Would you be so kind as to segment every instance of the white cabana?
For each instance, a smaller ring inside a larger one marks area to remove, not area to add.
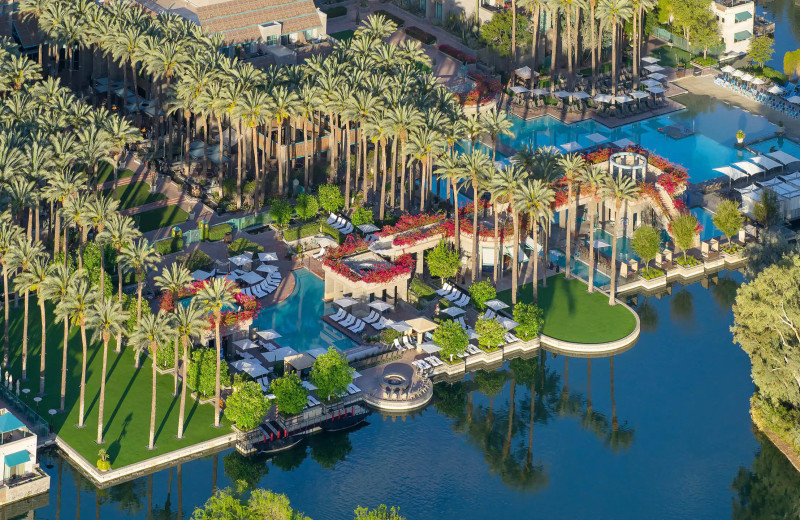
[[[627,95],[619,95],[621,96],[617,96],[614,98],[616,102],[621,103],[625,103],[633,101],[633,98]]]
[[[743,71],[739,70],[735,70],[732,74],[733,77],[741,78],[741,77],[745,75],[745,74]]]
[[[231,363],[231,367],[240,372],[246,373],[254,378],[260,377],[268,373],[267,369],[260,364],[254,362],[250,360],[239,360]]]
[[[524,66],[515,70],[515,74],[521,78],[524,79],[530,79],[532,76],[532,69],[528,66]]]
[[[661,60],[660,59],[652,56],[647,56],[643,58],[640,60],[648,64],[653,64],[657,63]]]
[[[731,166],[722,166],[724,167],[714,168],[714,170],[722,174],[728,176],[732,180],[736,180],[747,177],[747,174],[741,170],[738,169]]]
[[[778,95],[784,93],[784,89],[778,85],[774,85],[768,89],[769,94]]]
[[[390,324],[390,327],[399,332],[406,332],[410,331],[412,327],[407,323],[404,321],[397,321],[399,322],[394,322]]]
[[[535,88],[529,91],[536,96],[539,96],[546,95],[550,92],[548,90],[540,88]]]
[[[800,172],[795,172],[793,173],[779,176],[779,178],[787,182],[793,183],[795,185],[800,186]]]
[[[754,85],[762,85],[766,83],[767,82],[763,79],[759,77],[757,77],[753,79],[751,83]]]
[[[379,312],[383,312],[391,308],[393,306],[382,300],[378,299],[369,303],[368,306],[378,311]]]
[[[782,164],[766,156],[761,155],[759,156],[751,157],[749,160],[758,165],[768,170],[782,167]]]
[[[651,95],[646,92],[640,91],[632,91],[630,95],[634,98],[638,100],[649,97]]]
[[[757,182],[758,185],[762,187],[772,188],[778,185],[782,185],[785,181],[779,178],[774,178],[764,181]]]
[[[765,171],[764,168],[754,163],[746,161],[741,161],[731,165],[743,171],[749,175],[756,175]]]
[[[465,311],[461,308],[454,306],[452,306],[442,310],[441,313],[452,317],[456,317],[466,313],[465,312],[467,311]]]
[[[640,83],[646,87],[656,87],[661,85],[662,84],[658,81],[654,79],[646,79],[642,81]]]
[[[663,94],[667,90],[662,87],[648,87],[646,90],[652,94]]]
[[[796,95],[790,96],[792,97],[787,98],[787,101],[791,103],[796,104],[800,103],[800,96]]]
[[[555,96],[564,99],[562,98],[566,98],[570,97],[571,94],[569,92],[563,90],[554,92],[554,93]]]
[[[278,261],[278,257],[276,253],[272,252],[261,252],[263,253],[258,253],[258,259],[262,262],[273,262]]]
[[[729,65],[727,65],[721,69],[721,72],[726,73],[728,74],[733,72],[737,70],[736,69]]]
[[[626,138],[623,138],[612,142],[614,145],[620,148],[626,148],[626,147],[635,145],[636,144],[632,141]]]
[[[741,77],[741,80],[747,82],[751,82],[754,78],[754,76],[748,73]]]
[[[438,352],[442,350],[439,346],[431,342],[421,343],[420,348],[421,350],[426,353],[431,354]]]
[[[246,272],[238,277],[248,285],[252,285],[260,283],[264,280],[264,277],[255,272]]]
[[[643,68],[649,72],[658,72],[665,69],[665,68],[657,64],[653,63],[645,66]]]
[[[288,356],[296,355],[299,353],[290,347],[284,347],[270,352],[262,353],[265,359],[270,362],[282,361]]]
[[[248,339],[244,339],[242,340],[234,341],[233,344],[240,350],[245,350],[261,348],[258,344]]]
[[[649,74],[648,78],[654,80],[663,81],[667,76],[661,73],[657,72],[655,73]]]
[[[581,100],[586,99],[590,97],[586,92],[582,91],[576,91],[571,93],[571,96],[576,99]]]
[[[266,341],[269,341],[280,338],[283,336],[273,329],[268,329],[268,330],[256,332],[256,335]]]
[[[252,257],[247,254],[241,254],[228,259],[230,262],[240,267],[252,263]]]
[[[510,306],[504,302],[500,300],[495,298],[485,302],[484,305],[496,311],[504,309]]]
[[[515,94],[523,94],[531,91],[529,89],[523,86],[514,86],[510,88],[510,91],[514,93]]]
[[[611,103],[613,100],[613,96],[606,94],[598,94],[594,96],[593,100],[600,103]]]
[[[256,271],[266,273],[271,273],[278,272],[279,270],[278,266],[267,264],[262,264],[262,265],[257,266]]]
[[[198,269],[191,274],[192,278],[197,281],[204,281],[211,277],[213,273]]]
[[[600,144],[605,142],[608,141],[608,137],[598,133],[594,133],[584,136],[590,141],[595,144]]]
[[[569,153],[579,150],[583,148],[578,142],[574,141],[572,142],[566,143],[559,145],[562,149]]]
[[[332,302],[340,307],[345,308],[349,307],[358,303],[358,301],[352,298],[348,297],[345,297],[337,299]]]
[[[358,226],[356,227],[364,233],[373,233],[379,230],[381,228],[379,228],[375,225],[371,223],[366,223]]]
[[[777,150],[777,151],[766,154],[769,157],[779,162],[785,166],[792,163],[800,161],[799,159],[781,150]]]

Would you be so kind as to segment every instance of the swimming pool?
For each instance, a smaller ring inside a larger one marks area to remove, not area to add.
[[[617,239],[617,259],[626,262],[632,259],[636,259],[639,260],[639,258],[632,249],[630,245],[630,239],[626,237],[621,237]],[[595,236],[594,240],[601,240],[609,244],[612,244],[612,235],[604,230],[598,228],[595,232]],[[598,247],[597,250],[600,251],[610,257],[612,253],[612,246],[610,245],[605,247]]]
[[[573,258],[571,266],[573,275],[588,283],[589,268],[588,264]],[[560,249],[558,250],[550,250],[550,261],[555,263],[563,269],[565,268],[565,253]],[[610,284],[610,278],[602,272],[595,270],[594,281],[594,286],[597,288],[602,288]]]
[[[800,157],[800,145],[791,140],[781,137],[777,137],[775,138],[769,139],[751,145],[750,148],[762,154],[766,154],[775,151],[780,150],[793,156]]]
[[[720,176],[712,169],[751,157],[751,153],[734,147],[736,130],[743,129],[749,140],[774,133],[777,127],[764,118],[727,105],[709,97],[687,94],[679,97],[679,101],[686,106],[684,110],[611,129],[593,120],[570,124],[566,124],[549,115],[526,121],[516,116],[512,118],[512,130],[516,137],[501,136],[500,141],[517,149],[530,142],[537,147],[546,146],[558,146],[575,140],[583,146],[592,145],[585,135],[597,132],[606,136],[612,141],[626,138],[647,149],[687,168],[692,182],[699,182]],[[695,134],[679,140],[673,139],[659,132],[660,127],[679,124],[694,130]]]
[[[714,225],[713,220],[714,213],[702,207],[697,207],[690,210],[693,215],[697,218],[698,222],[702,227],[700,234],[700,240],[707,240],[718,237],[723,236],[723,233]]]
[[[342,350],[353,347],[355,343],[320,318],[333,312],[332,303],[323,302],[324,282],[306,269],[294,270],[295,286],[292,294],[285,300],[273,306],[262,309],[252,325],[260,329],[274,329],[283,336],[277,342],[282,346],[288,346],[300,352],[318,348],[326,348],[332,345]]]

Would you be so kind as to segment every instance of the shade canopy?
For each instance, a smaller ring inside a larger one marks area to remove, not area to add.
[[[799,159],[781,150],[777,150],[777,151],[766,154],[769,157],[779,162],[784,165],[787,165],[796,162],[800,161]]]
[[[231,262],[238,266],[243,266],[252,263],[252,257],[247,254],[241,254],[228,259]]]
[[[567,98],[570,97],[570,93],[566,91],[563,90],[554,92],[555,97],[563,98]]]
[[[271,273],[278,272],[279,268],[275,265],[265,264],[264,264],[257,266],[256,271],[266,273]]]
[[[647,65],[643,68],[649,72],[656,72],[660,71],[664,69],[665,68],[657,64],[656,65],[655,63]]]
[[[603,248],[611,246],[611,244],[604,240],[600,239],[596,239],[594,242],[594,247],[597,248]]]
[[[791,103],[796,104],[800,103],[800,96],[796,95],[787,98],[787,101]]]
[[[754,85],[762,85],[766,83],[766,82],[764,79],[757,77],[753,79],[751,83]]]
[[[266,341],[277,339],[282,337],[282,335],[273,329],[267,329],[269,330],[255,332],[259,337]]]
[[[616,96],[615,99],[618,103],[625,103],[633,101],[633,100],[634,99],[627,95],[619,95],[621,96]]]
[[[265,375],[268,373],[267,369],[260,364],[252,362],[251,360],[239,360],[232,363],[231,362],[231,366],[238,371],[246,373],[252,377],[255,378]]]
[[[392,308],[392,305],[387,303],[387,302],[379,299],[369,303],[368,306],[380,312],[382,312],[391,308]]]
[[[731,165],[745,172],[749,175],[755,175],[764,172],[765,170],[764,168],[758,165],[751,162],[745,161],[741,161]]]
[[[660,81],[666,79],[666,75],[657,72],[649,75],[649,79],[652,79]]]
[[[642,81],[640,83],[646,87],[656,87],[661,85],[661,83],[660,82],[655,80],[656,79],[646,79]]]
[[[466,311],[461,308],[454,306],[453,306],[442,310],[441,313],[452,317],[456,317],[466,313]]]
[[[768,89],[768,93],[776,95],[784,93],[784,89],[776,84]]]
[[[743,71],[739,70],[735,70],[732,74],[733,77],[735,77],[739,78],[745,75],[745,74]]]
[[[586,99],[590,97],[586,92],[582,91],[576,91],[571,93],[571,96],[576,99],[583,100],[581,99]]]
[[[515,74],[521,78],[526,79],[530,79],[532,75],[532,70],[529,66],[525,66],[519,68],[515,70]]]
[[[425,317],[418,317],[412,319],[406,320],[407,325],[409,325],[412,329],[418,333],[422,333],[429,332],[435,330],[438,326],[438,324],[431,320]]]
[[[431,342],[425,342],[427,343],[422,343],[420,346],[421,350],[426,353],[431,354],[438,352],[442,350],[439,346]]]
[[[365,233],[372,233],[377,231],[381,228],[379,228],[375,225],[371,223],[366,223],[358,226],[356,227],[360,230]]]
[[[594,133],[584,136],[589,140],[595,144],[599,144],[608,141],[608,137],[598,133]]]
[[[255,272],[246,272],[238,277],[239,279],[250,285],[257,284],[263,281],[264,277]]]
[[[238,349],[243,350],[256,349],[261,347],[258,344],[248,339],[244,339],[242,340],[234,341],[233,343]]]
[[[736,168],[729,166],[718,167],[713,170],[727,176],[733,180],[737,180],[741,178],[747,177],[747,174],[740,170]]]
[[[263,354],[264,358],[268,361],[273,362],[284,360],[286,357],[296,355],[299,353],[290,347],[284,347],[279,349],[269,352]]]
[[[649,94],[645,92],[641,91],[632,91],[630,95],[637,100],[649,97]]]
[[[497,320],[498,321],[503,325],[506,330],[510,330],[518,326],[520,324],[519,323],[511,319],[503,317],[498,317]]]
[[[647,56],[643,58],[640,60],[648,64],[653,64],[657,63],[661,60],[660,59],[652,56]]]
[[[394,322],[390,324],[390,327],[399,332],[406,332],[411,330],[411,326],[407,323],[403,321],[397,321],[399,322]]]
[[[11,413],[8,412],[0,416],[0,433],[5,433],[19,429],[24,427],[24,424]]]
[[[204,281],[211,277],[213,273],[198,269],[191,274],[192,278],[197,281]]]
[[[31,460],[30,453],[26,450],[21,450],[5,456],[4,463],[6,467],[11,467],[26,463]]]
[[[653,94],[661,94],[665,92],[667,90],[661,87],[649,87],[645,90]]]
[[[559,145],[562,149],[569,153],[575,151],[579,150],[583,148],[578,142],[574,141],[572,142],[566,143]]]
[[[754,76],[748,73],[741,77],[741,80],[747,82],[751,82],[754,78]]]
[[[278,257],[276,253],[272,252],[263,252],[258,254],[258,257],[261,262],[271,262],[278,261]]]
[[[720,70],[724,73],[731,73],[737,70],[733,67],[729,65],[727,65]]]
[[[504,309],[510,306],[504,302],[500,300],[495,298],[488,301],[483,304],[496,311],[499,310]]]
[[[593,100],[600,103],[611,103],[613,100],[613,96],[606,94],[598,94],[594,96]]]
[[[334,304],[338,305],[340,307],[345,308],[349,307],[358,303],[358,301],[352,298],[348,297],[345,297],[334,300]]]
[[[510,88],[511,92],[515,93],[516,94],[521,94],[526,93],[531,91],[527,88],[523,86],[514,86]]]
[[[622,138],[613,142],[614,145],[620,148],[625,148],[629,146],[634,146],[635,144],[634,142],[626,138]]]
[[[759,165],[768,170],[781,167],[781,163],[778,162],[768,157],[762,155],[760,156],[751,157],[749,160],[754,163]]]
[[[547,95],[549,92],[545,89],[540,88],[537,88],[530,90],[530,94],[531,93],[537,96]]]

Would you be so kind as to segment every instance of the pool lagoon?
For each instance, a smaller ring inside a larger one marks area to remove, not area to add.
[[[713,220],[714,213],[705,208],[699,207],[695,207],[690,210],[692,215],[696,217],[700,226],[702,226],[700,233],[700,240],[703,241],[722,236],[724,234],[714,225]]]
[[[318,348],[327,348],[331,345],[343,350],[353,347],[355,343],[343,334],[323,321],[320,317],[334,313],[333,304],[323,301],[324,289],[324,282],[306,268],[293,271],[295,287],[291,295],[283,301],[275,305],[262,309],[252,324],[260,330],[273,329],[283,336],[277,342],[284,347],[288,346],[300,352]]]
[[[800,145],[793,141],[782,137],[776,137],[749,145],[750,148],[762,154],[766,154],[772,152],[780,150],[793,156],[800,158]]]

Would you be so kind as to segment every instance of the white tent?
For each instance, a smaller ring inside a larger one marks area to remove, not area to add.
[[[724,167],[714,168],[714,170],[727,176],[732,180],[736,180],[749,176],[743,171],[738,169],[731,166],[722,166]]]
[[[800,186],[800,172],[795,172],[793,173],[779,176],[779,178],[787,182],[789,182],[795,185]]]
[[[498,321],[503,325],[506,330],[510,330],[518,326],[520,324],[519,323],[511,319],[503,317],[498,317],[497,320]]]
[[[768,89],[768,93],[776,95],[784,93],[784,89],[776,84]]]
[[[766,156],[761,155],[759,156],[751,157],[749,160],[756,164],[768,170],[782,167],[782,164]]]
[[[778,185],[782,185],[785,181],[781,179],[777,178],[773,178],[765,181],[758,182],[757,184],[762,187],[767,187],[772,188]]]
[[[758,165],[754,163],[746,161],[741,161],[731,165],[743,171],[749,175],[756,175],[765,171],[765,169]]]
[[[608,137],[598,133],[594,133],[584,136],[593,143],[596,144],[604,143],[604,142],[608,141]]]
[[[770,157],[783,164],[784,166],[792,163],[800,161],[799,159],[781,150],[780,150],[766,154],[769,158]]]

